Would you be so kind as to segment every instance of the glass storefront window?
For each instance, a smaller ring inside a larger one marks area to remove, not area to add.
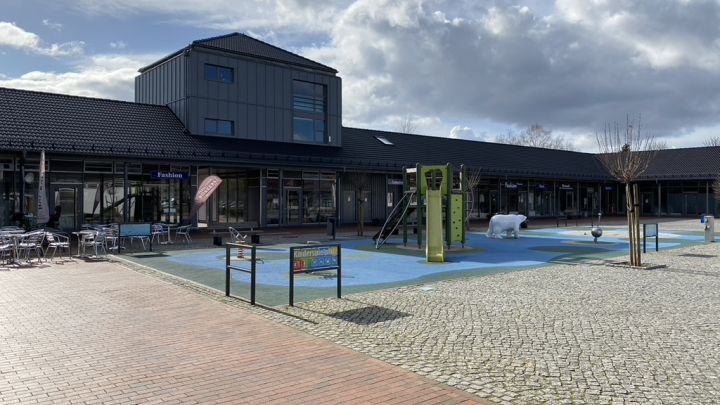
[[[279,224],[280,216],[280,183],[278,179],[266,179],[266,218],[267,224]]]
[[[19,193],[16,192],[15,181],[16,177],[14,171],[0,171],[0,226],[3,226],[12,224],[12,219],[13,215],[16,211],[19,204]]]

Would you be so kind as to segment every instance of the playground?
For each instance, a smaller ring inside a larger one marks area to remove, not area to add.
[[[444,250],[444,262],[428,262],[425,247],[418,249],[411,239],[406,246],[401,236],[388,237],[383,246],[376,250],[376,242],[367,237],[361,239],[344,236],[333,242],[341,244],[343,295],[404,285],[422,284],[434,281],[457,278],[482,276],[502,272],[523,270],[556,263],[576,263],[622,257],[629,250],[624,226],[606,226],[602,237],[595,243],[588,227],[578,227],[523,229],[519,238],[489,239],[484,232],[467,232],[464,246],[457,245]],[[133,253],[122,256],[131,261],[220,290],[225,288],[225,248],[214,248]],[[289,248],[304,243],[278,243],[257,247],[257,257],[263,260],[257,262],[257,302],[267,306],[287,305],[288,301],[289,263]],[[295,275],[295,301],[299,302],[335,296],[336,271],[319,271],[311,273]],[[664,232],[661,227],[659,235],[659,250],[666,250],[703,242],[703,236],[696,232]],[[248,298],[250,275],[240,272],[232,272],[232,294],[238,296]],[[247,258],[238,258],[235,251],[232,258],[233,264],[250,266]],[[654,238],[648,241],[648,254],[655,250]]]

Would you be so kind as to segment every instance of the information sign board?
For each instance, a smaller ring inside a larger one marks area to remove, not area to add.
[[[297,273],[317,271],[337,268],[338,264],[338,258],[339,246],[335,245],[326,245],[328,246],[296,247],[293,248],[293,271]]]

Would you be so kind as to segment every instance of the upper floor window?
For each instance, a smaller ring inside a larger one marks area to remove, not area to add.
[[[315,113],[324,113],[325,111],[326,98],[325,93],[325,85],[295,80],[293,82],[293,109],[296,111]]]
[[[326,85],[298,80],[293,80],[293,140],[298,142],[321,143],[327,143],[331,140],[327,134],[326,116],[327,104],[327,96]]]
[[[233,68],[216,65],[209,64],[205,64],[205,80],[218,81],[228,83],[233,83],[234,79],[234,72]]]
[[[205,121],[205,134],[228,136],[234,136],[234,122],[226,120],[210,119],[206,118]]]

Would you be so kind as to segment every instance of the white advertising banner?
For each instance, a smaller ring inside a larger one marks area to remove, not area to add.
[[[49,209],[47,195],[45,173],[45,154],[44,149],[41,153],[39,172],[38,186],[37,209],[37,224],[46,224],[49,220]]]

